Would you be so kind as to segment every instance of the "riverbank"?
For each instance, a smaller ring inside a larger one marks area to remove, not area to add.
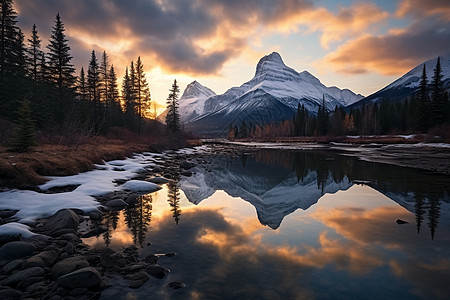
[[[32,151],[25,153],[19,153],[9,152],[7,147],[0,147],[0,187],[13,187],[23,189],[29,189],[34,186],[42,184],[49,180],[46,176],[64,176],[73,175],[92,170],[96,164],[102,164],[106,161],[120,159],[124,159],[131,156],[135,153],[150,152],[159,152],[169,149],[175,149],[198,145],[202,143],[197,140],[188,140],[180,137],[176,137],[161,139],[145,142],[131,142],[115,139],[109,139],[101,137],[96,137],[77,147],[51,144],[44,144],[33,148]]]
[[[422,136],[383,136],[361,137],[348,137],[337,139],[340,141],[331,141],[324,139],[309,138],[265,140],[263,141],[236,140],[232,141],[224,140],[204,140],[205,143],[212,143],[231,144],[266,149],[308,150],[315,149],[325,149],[338,151],[345,155],[358,157],[359,159],[378,163],[382,163],[418,169],[435,173],[450,175],[450,144],[442,142],[441,139]]]

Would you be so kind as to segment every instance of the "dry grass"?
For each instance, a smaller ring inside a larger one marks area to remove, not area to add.
[[[31,152],[25,153],[17,153],[9,152],[6,147],[0,147],[0,186],[26,188],[45,183],[48,179],[44,176],[63,176],[72,175],[91,170],[95,164],[101,164],[105,161],[107,161],[129,157],[136,153],[147,151],[159,152],[165,149],[171,149],[194,145],[196,141],[187,141],[179,137],[168,137],[164,139],[155,139],[151,141],[141,141],[135,142],[98,137],[90,139],[86,144],[73,147],[51,144],[46,144],[35,147]]]

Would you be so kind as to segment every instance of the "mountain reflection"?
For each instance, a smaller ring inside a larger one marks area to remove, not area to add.
[[[419,233],[426,218],[432,240],[439,225],[441,202],[450,203],[449,197],[450,191],[450,178],[443,176],[430,174],[413,169],[363,161],[331,151],[313,151],[261,150],[236,158],[232,158],[226,155],[218,155],[211,160],[212,164],[207,168],[198,167],[196,175],[190,178],[182,178],[180,185],[190,202],[197,204],[211,195],[211,190],[223,190],[232,197],[240,197],[255,206],[261,224],[277,229],[285,216],[300,208],[306,210],[314,204],[326,193],[332,193],[350,188],[354,183],[364,183],[384,194],[416,215],[417,230]]]

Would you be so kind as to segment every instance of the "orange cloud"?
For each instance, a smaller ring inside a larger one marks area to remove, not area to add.
[[[421,20],[402,30],[393,30],[384,35],[377,36],[371,35],[366,35],[350,41],[339,47],[336,51],[325,56],[321,63],[322,66],[332,69],[337,72],[351,74],[357,74],[366,73],[374,71],[384,75],[401,75],[413,67],[426,60],[434,57],[448,53],[450,46],[450,31],[443,29],[449,24],[430,18]]]
[[[404,17],[408,15],[412,15],[418,17],[428,16],[433,15],[440,15],[449,22],[450,20],[450,6],[448,0],[425,0],[427,1],[419,0],[402,0],[399,4],[396,12],[396,16],[400,17]]]
[[[335,14],[324,8],[320,8],[299,12],[293,12],[283,20],[279,20],[275,23],[282,29],[295,29],[299,24],[304,25],[311,31],[316,31],[321,32],[321,44],[324,48],[328,48],[330,43],[342,40],[351,37],[359,36],[368,29],[371,25],[378,24],[388,17],[388,13],[382,10],[373,3],[360,2],[348,7],[341,7],[337,13]]]

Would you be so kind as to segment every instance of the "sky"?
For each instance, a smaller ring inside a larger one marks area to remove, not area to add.
[[[300,72],[306,70],[320,79],[324,85],[345,88],[367,96],[382,88],[425,60],[450,52],[450,2],[446,0],[383,0],[377,1],[317,0],[154,0],[14,0],[14,6],[18,14],[18,24],[28,38],[34,23],[43,42],[41,46],[46,47],[57,12],[62,18],[71,49],[72,61],[78,72],[83,65],[86,70],[92,50],[96,51],[98,58],[105,50],[121,79],[124,75],[125,67],[140,56],[143,62],[153,99],[164,106],[173,80],[177,79],[182,92],[189,82],[196,80],[219,94],[234,86],[239,86],[254,76],[256,65],[260,58],[274,51],[280,53],[286,65]]]

